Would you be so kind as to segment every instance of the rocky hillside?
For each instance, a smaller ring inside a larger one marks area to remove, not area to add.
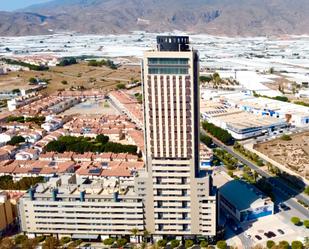
[[[73,31],[90,34],[123,33],[135,30],[143,30],[153,32],[180,30],[195,33],[206,33],[218,35],[241,36],[300,34],[309,34],[309,0],[303,0],[56,0],[48,3],[32,6],[18,12],[0,12],[0,35],[19,35],[42,34],[60,31]]]

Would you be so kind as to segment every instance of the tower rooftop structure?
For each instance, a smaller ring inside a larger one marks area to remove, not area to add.
[[[160,51],[173,51],[177,52],[186,51],[190,51],[189,44],[189,36],[157,36],[157,50]]]

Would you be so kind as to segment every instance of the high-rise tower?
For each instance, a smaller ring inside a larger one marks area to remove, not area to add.
[[[212,191],[211,177],[199,169],[199,142],[200,123],[199,100],[200,102],[198,81],[199,73],[199,59],[197,51],[189,49],[189,36],[157,36],[157,50],[145,52],[142,71],[143,77],[144,112],[146,159],[147,169],[145,173],[140,175],[137,188],[145,199],[145,216],[147,229],[152,233],[159,236],[166,235],[173,235],[177,236],[188,235],[214,236],[216,231],[216,198]]]

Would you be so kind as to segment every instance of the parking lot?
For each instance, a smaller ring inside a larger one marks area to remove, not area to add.
[[[259,219],[259,220],[251,224],[246,226],[246,225],[242,226],[244,230],[244,236],[247,238],[252,240],[254,244],[265,244],[267,240],[272,240],[276,242],[284,240],[291,242],[294,240],[303,240],[303,237],[309,236],[309,231],[303,226],[296,226],[291,223],[286,214],[287,211],[282,211],[274,215]]]

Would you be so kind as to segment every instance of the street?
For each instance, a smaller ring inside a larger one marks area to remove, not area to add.
[[[260,168],[244,157],[235,152],[232,147],[224,144],[203,130],[202,131],[205,135],[210,136],[213,140],[214,144],[228,152],[244,164],[248,165],[252,169],[262,176],[265,177],[272,186],[274,190],[273,192],[276,200],[284,200],[291,207],[295,209],[303,215],[308,217],[309,213],[308,209],[304,207],[291,197],[291,194],[295,199],[300,200],[309,205],[309,198],[302,193],[299,193],[286,184],[284,183],[282,179],[276,178],[264,171]]]

